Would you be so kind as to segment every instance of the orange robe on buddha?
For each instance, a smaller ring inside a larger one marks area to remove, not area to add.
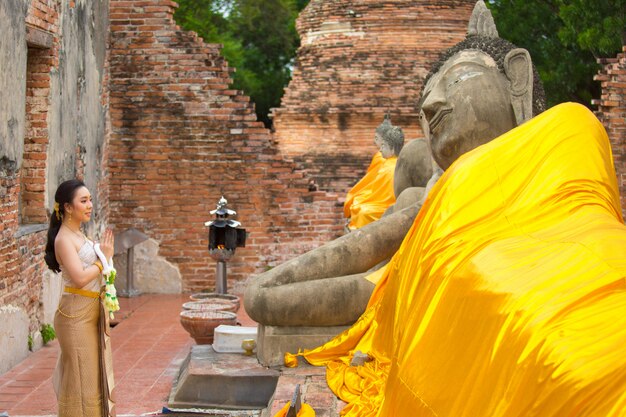
[[[363,316],[349,329],[321,347],[300,354],[314,365],[327,365],[327,381],[332,390],[347,403],[342,416],[445,417],[565,417],[626,417],[626,238],[610,144],[603,126],[587,108],[570,102],[555,107],[458,159],[435,185],[396,255],[390,260]],[[362,366],[350,366],[350,358],[357,349],[372,358]],[[293,365],[294,356],[286,354],[286,362]]]
[[[397,157],[383,158],[380,152],[376,152],[364,177],[348,192],[344,206],[344,216],[350,219],[348,226],[352,230],[357,229],[379,219],[387,208],[396,202],[393,187],[393,179]]]

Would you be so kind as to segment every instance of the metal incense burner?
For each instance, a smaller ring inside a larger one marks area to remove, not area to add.
[[[236,211],[227,208],[228,201],[222,196],[217,204],[217,208],[209,213],[215,215],[215,219],[205,222],[205,226],[209,227],[209,242],[208,247],[210,256],[217,261],[216,272],[216,285],[215,292],[221,294],[227,294],[227,278],[226,263],[234,254],[237,247],[245,247],[246,231],[239,222],[230,218],[236,215]]]

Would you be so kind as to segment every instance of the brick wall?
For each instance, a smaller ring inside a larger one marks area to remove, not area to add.
[[[275,135],[281,151],[302,163],[323,189],[336,191],[343,195],[363,174],[376,149],[373,142],[375,128],[381,123],[386,112],[390,112],[393,123],[402,126],[407,140],[421,137],[416,110],[422,81],[441,52],[463,39],[475,0],[411,1],[405,0],[383,1],[374,0],[354,1],[312,0],[298,18],[297,27],[301,40],[294,73],[280,107],[273,112]]]
[[[621,197],[623,214],[626,218],[626,45],[621,53],[615,58],[609,59],[599,59],[598,61],[603,67],[594,79],[601,82],[602,93],[600,98],[592,103],[598,106],[597,115],[604,125],[611,141],[614,161]]]
[[[0,245],[0,305],[15,305],[25,310],[30,319],[30,332],[38,330],[41,318],[41,307],[40,298],[43,282],[43,273],[47,268],[43,260],[46,233],[44,225],[47,221],[45,202],[48,141],[48,111],[50,103],[50,71],[58,65],[58,35],[59,3],[54,0],[33,0],[29,4],[25,19],[28,50],[25,77],[26,81],[24,137],[15,139],[25,141],[21,161],[5,161],[0,168]]]
[[[60,278],[48,270],[43,258],[48,226],[48,214],[57,185],[62,181],[74,177],[82,178],[93,192],[96,205],[95,219],[85,228],[94,238],[107,220],[106,205],[98,205],[99,196],[107,193],[106,180],[99,176],[103,171],[102,156],[106,156],[105,136],[107,91],[102,70],[105,59],[108,17],[108,0],[93,2],[67,2],[59,0],[6,0],[0,3],[4,44],[0,43],[0,87],[4,100],[0,107],[0,237],[0,309],[5,307],[0,325],[1,343],[8,342],[17,349],[12,353],[3,345],[0,349],[0,372],[23,358],[26,348],[25,329],[32,338],[37,348],[41,341],[38,331],[43,323],[51,323],[58,300]]]
[[[336,195],[308,191],[308,178],[296,164],[280,155],[269,133],[256,119],[250,99],[240,92],[229,88],[231,70],[221,55],[219,46],[205,43],[194,33],[180,30],[173,21],[174,1],[112,0],[111,5],[110,90],[111,138],[109,153],[110,219],[118,232],[134,226],[159,242],[159,254],[179,267],[183,280],[183,291],[214,288],[215,262],[208,257],[208,230],[203,226],[220,197],[225,196],[250,234],[246,248],[240,248],[228,265],[229,286],[254,274],[332,239],[341,233],[341,212]]]
[[[22,224],[47,223],[47,218],[45,203],[45,193],[48,144],[49,144],[48,119],[50,104],[51,70],[58,67],[58,52],[59,48],[58,33],[59,6],[56,1],[46,1],[39,0],[31,2],[26,20],[27,26],[27,37],[32,38],[28,48],[26,82],[26,111],[24,149],[23,162],[21,172],[21,199],[20,216]]]

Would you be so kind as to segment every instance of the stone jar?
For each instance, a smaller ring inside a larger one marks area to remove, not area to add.
[[[240,307],[240,297],[232,294],[207,293],[195,293],[190,296],[190,301],[203,301],[220,299],[221,300],[227,300],[235,305],[235,310],[232,312],[237,312]]]
[[[212,344],[214,336],[214,329],[221,324],[228,325],[236,325],[237,315],[231,312],[216,310],[183,310],[180,314],[180,320],[183,327],[191,336],[195,340],[197,344]]]
[[[216,298],[210,298],[205,300],[197,301],[190,301],[183,304],[182,306],[184,310],[204,310],[227,311],[231,312],[236,313],[237,309],[237,305],[228,300]]]

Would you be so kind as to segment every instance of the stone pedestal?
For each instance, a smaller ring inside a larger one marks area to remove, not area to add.
[[[284,352],[297,353],[299,349],[311,349],[319,346],[325,343],[349,327],[349,326],[315,327],[295,327],[269,326],[259,325],[258,329],[257,350],[257,356],[259,361],[262,365],[271,367],[284,365]]]
[[[279,375],[279,371],[265,368],[259,365],[255,357],[232,353],[218,353],[214,351],[211,345],[198,345],[192,347],[189,355],[182,366],[178,377],[174,382],[168,403],[169,408],[211,408],[244,410],[245,409],[261,409],[266,408],[275,390]]]

